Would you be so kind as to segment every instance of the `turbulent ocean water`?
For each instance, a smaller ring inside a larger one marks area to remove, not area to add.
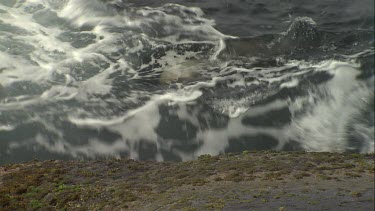
[[[34,159],[87,159],[117,157],[126,157],[142,160],[191,160],[203,154],[215,155],[226,152],[239,152],[245,150],[293,150],[366,153],[374,151],[374,0],[315,0],[127,0],[108,1],[92,0],[0,0],[0,163],[18,162]]]

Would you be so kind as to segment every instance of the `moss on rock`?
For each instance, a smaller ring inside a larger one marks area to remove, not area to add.
[[[246,152],[238,154],[227,154],[216,156],[204,155],[193,161],[177,163],[127,160],[129,159],[93,161],[35,161],[21,164],[7,165],[0,167],[0,210],[15,210],[62,209],[71,210],[156,209],[212,210],[241,207],[254,208],[268,205],[277,209],[286,207],[283,203],[291,196],[302,195],[312,199],[306,200],[296,200],[295,203],[303,203],[307,206],[325,206],[324,203],[307,203],[315,202],[318,195],[331,191],[337,191],[337,196],[331,200],[332,205],[337,206],[348,196],[353,196],[355,199],[374,192],[373,185],[368,190],[369,184],[373,184],[374,177],[374,154],[345,154],[331,153],[279,152],[266,151],[262,152]],[[337,188],[350,189],[349,194],[336,190]],[[353,188],[352,183],[362,183]],[[372,206],[369,201],[365,206]]]

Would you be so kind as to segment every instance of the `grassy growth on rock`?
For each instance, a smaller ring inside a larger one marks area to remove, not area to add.
[[[295,197],[294,193],[268,191],[259,186],[256,192],[249,188],[236,192],[227,192],[214,189],[229,184],[241,190],[241,186],[252,184],[266,185],[271,182],[281,184],[296,180],[303,180],[307,178],[325,181],[339,181],[347,179],[359,178],[365,175],[374,175],[374,154],[361,155],[355,154],[317,153],[293,152],[246,152],[239,154],[229,154],[217,156],[204,155],[193,161],[178,163],[158,162],[144,162],[125,159],[83,162],[77,161],[64,162],[58,161],[31,162],[0,167],[0,209],[8,210],[25,209],[34,210],[43,209],[91,210],[134,209],[144,206],[154,209],[219,210],[225,207],[243,203],[261,203],[265,204],[285,198]],[[362,195],[354,190],[351,195],[358,198]],[[158,200],[158,205],[151,203]],[[312,206],[316,201],[310,201]]]

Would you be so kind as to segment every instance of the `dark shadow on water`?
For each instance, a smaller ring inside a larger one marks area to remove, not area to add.
[[[242,119],[242,123],[245,125],[265,127],[282,127],[291,122],[291,113],[289,112],[289,108],[281,108],[283,109],[275,110],[271,111],[266,114],[260,116],[250,117],[246,117]]]
[[[250,150],[248,151],[255,150],[267,150],[274,149],[278,144],[278,140],[270,136],[260,134],[262,135],[250,136],[244,136],[237,138],[233,138],[229,139],[229,145],[225,150],[224,152],[241,152],[245,150]]]

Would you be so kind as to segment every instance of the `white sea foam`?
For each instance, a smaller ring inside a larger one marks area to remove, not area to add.
[[[334,75],[334,78],[322,86],[317,88],[319,90],[312,90],[307,97],[299,99],[291,104],[292,111],[296,112],[300,109],[301,101],[305,101],[308,105],[308,112],[302,116],[298,116],[294,117],[291,125],[287,132],[287,137],[297,141],[301,143],[304,149],[311,151],[344,151],[347,149],[349,133],[348,127],[354,119],[359,117],[364,109],[365,110],[366,104],[360,99],[364,97],[369,99],[373,98],[373,94],[369,87],[357,82],[355,78],[358,74],[357,65],[353,64],[335,61],[328,61],[318,65],[317,71],[327,71]],[[373,145],[374,141],[373,136],[362,139],[367,147]],[[368,134],[373,134],[373,127],[368,127],[363,131],[372,131]],[[326,93],[326,96],[320,96],[319,91]],[[364,150],[368,152],[374,149],[369,148]]]
[[[260,58],[241,58],[241,61],[221,60],[218,55],[225,49],[225,39],[234,38],[222,34],[214,28],[215,22],[205,17],[203,11],[199,8],[170,4],[156,8],[146,7],[126,7],[121,10],[116,10],[103,1],[93,0],[30,0],[20,1],[11,8],[0,3],[0,29],[0,81],[2,89],[0,104],[0,132],[12,133],[16,137],[4,152],[9,152],[24,147],[45,149],[50,152],[69,155],[74,157],[119,156],[124,153],[138,160],[141,156],[141,142],[151,145],[156,149],[152,159],[163,160],[162,151],[166,151],[184,160],[191,159],[203,154],[216,154],[226,151],[233,140],[249,137],[266,136],[279,142],[272,148],[280,150],[291,140],[298,142],[303,149],[310,151],[334,151],[357,150],[364,153],[374,151],[374,124],[362,117],[373,100],[373,78],[362,81],[356,78],[359,73],[359,65],[354,59],[374,50],[368,50],[363,53],[344,57],[345,61],[332,60],[316,62],[278,59],[283,64],[275,67],[259,67],[255,65]],[[292,116],[290,121],[279,126],[244,125],[245,118],[256,119],[281,109],[289,110]],[[66,136],[73,130],[77,135],[104,131],[116,137],[109,142],[106,137],[84,137],[82,143],[71,143],[76,139]],[[182,131],[187,134],[184,140],[159,134],[158,128],[163,121],[171,134],[180,127],[174,118],[181,122]],[[18,140],[15,132],[18,126],[33,125],[30,137]],[[310,77],[318,73],[324,73],[332,77],[320,83],[306,84]],[[296,96],[276,96],[281,89],[286,92],[295,89],[302,93]],[[315,26],[313,19],[303,18],[296,21],[305,21]],[[193,147],[185,152],[180,142]],[[361,143],[351,143],[352,136]],[[161,111],[163,107],[167,107],[167,111]]]
[[[0,125],[0,131],[12,131],[15,127],[8,125]]]

